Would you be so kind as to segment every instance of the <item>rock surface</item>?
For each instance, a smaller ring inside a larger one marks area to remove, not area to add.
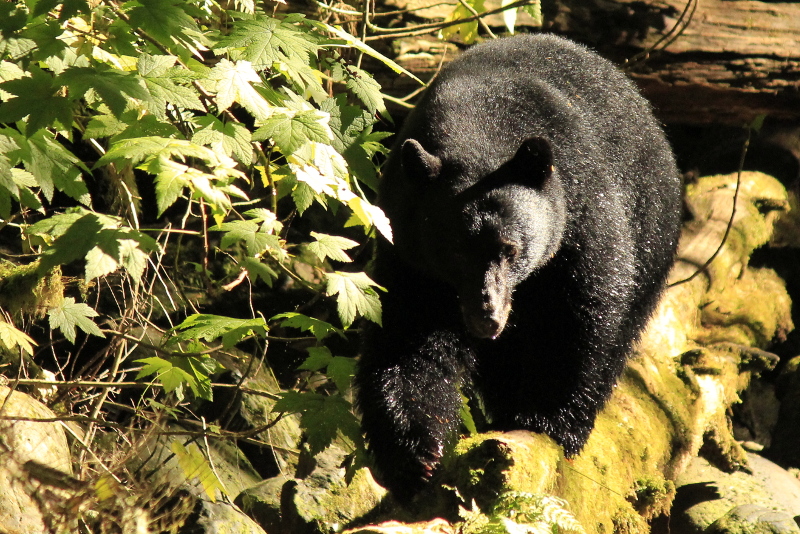
[[[0,512],[0,531],[16,534],[39,534],[46,532],[50,517],[42,512],[47,509],[42,484],[30,476],[30,469],[25,462],[34,462],[40,466],[52,469],[55,474],[62,473],[69,475],[72,471],[69,447],[63,427],[59,422],[45,422],[25,421],[24,419],[41,419],[56,418],[55,414],[43,404],[24,393],[0,385],[0,416],[9,419],[0,419]]]
[[[800,527],[794,523],[793,517],[800,519],[800,481],[781,467],[756,454],[748,453],[747,457],[752,474],[741,471],[726,473],[713,466],[706,460],[700,457],[693,459],[686,470],[677,479],[678,490],[670,524],[672,530],[689,533],[701,533],[715,524],[714,532],[737,532],[730,525],[738,521],[748,523],[771,522],[782,526],[774,532],[800,533]]]

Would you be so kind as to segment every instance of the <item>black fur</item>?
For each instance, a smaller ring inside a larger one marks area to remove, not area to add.
[[[363,426],[382,483],[402,499],[411,497],[431,475],[460,424],[461,391],[473,388],[482,395],[493,429],[525,429],[549,434],[570,456],[580,452],[658,298],[671,265],[679,234],[680,182],[672,152],[647,103],[612,64],[582,46],[549,34],[498,39],[472,48],[443,69],[409,117],[386,165],[378,201],[392,222],[396,244],[380,243],[374,277],[389,290],[384,299],[383,327],[368,334],[356,381]]]

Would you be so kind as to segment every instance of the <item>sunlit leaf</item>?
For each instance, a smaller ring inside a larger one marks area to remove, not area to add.
[[[76,303],[74,298],[66,296],[60,306],[52,308],[48,311],[49,322],[51,329],[59,329],[67,340],[74,344],[76,337],[76,327],[84,332],[95,336],[104,337],[104,335],[98,326],[91,319],[99,314],[92,308],[86,304],[82,303]]]
[[[15,327],[11,324],[4,321],[0,320],[0,343],[4,346],[7,351],[14,351],[17,347],[28,355],[33,355],[33,346],[37,345],[35,341],[26,334]]]
[[[211,72],[209,78],[214,84],[214,89],[217,94],[217,104],[220,111],[229,109],[234,103],[238,103],[252,114],[256,119],[265,120],[273,114],[273,108],[267,101],[251,84],[261,82],[261,79],[248,61],[238,61],[234,63],[226,59],[221,59]]]
[[[349,327],[358,316],[362,316],[381,325],[381,302],[372,287],[380,287],[363,272],[356,273],[334,272],[325,274],[327,281],[326,293],[330,296],[335,296],[337,300],[337,308],[341,321],[345,327]]]
[[[342,262],[350,262],[353,260],[343,251],[356,247],[359,243],[347,238],[314,232],[310,232],[315,241],[307,245],[308,249],[323,261],[327,258]]]
[[[284,319],[281,323],[282,327],[298,328],[302,331],[308,331],[320,341],[332,333],[339,333],[341,336],[341,331],[329,323],[324,321],[295,312],[286,312],[275,316],[270,319],[271,321],[280,319]]]
[[[264,336],[268,329],[265,322],[262,318],[242,319],[206,314],[195,314],[188,317],[179,325],[173,329],[174,334],[170,341],[175,342],[186,341],[195,339],[211,342],[221,337],[223,348],[230,348],[247,336],[254,334]]]
[[[187,480],[191,480],[196,479],[208,497],[212,502],[216,502],[216,491],[226,494],[227,492],[223,484],[213,471],[209,462],[196,444],[190,443],[188,447],[176,440],[171,443],[170,448],[177,458],[180,466]]]
[[[311,110],[296,113],[289,116],[282,114],[277,114],[265,121],[264,125],[253,133],[253,140],[260,140],[272,139],[284,155],[292,154],[307,142],[329,143],[333,138],[333,134],[328,125],[329,116],[325,113],[317,110]]]

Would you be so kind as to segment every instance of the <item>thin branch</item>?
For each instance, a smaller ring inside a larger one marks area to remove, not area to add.
[[[392,39],[400,37],[406,37],[429,34],[447,27],[472,22],[476,20],[512,9],[531,4],[530,0],[518,0],[507,5],[468,17],[452,21],[446,21],[418,25],[406,30],[399,30],[391,28],[378,28],[373,26],[369,28],[380,35],[367,36],[366,41],[385,39]]]
[[[720,244],[714,252],[703,265],[687,278],[671,283],[666,287],[673,287],[690,281],[706,270],[721,252],[725,244],[732,229],[736,213],[736,208],[740,190],[741,178],[745,160],[751,139],[752,133],[752,128],[748,127],[746,139],[741,153],[735,189],[733,199],[733,205],[730,217]]]
[[[494,34],[474,7],[469,4],[466,0],[459,0],[460,4],[471,13],[473,16],[478,17],[478,23],[485,32],[493,39],[497,39],[497,36]]]

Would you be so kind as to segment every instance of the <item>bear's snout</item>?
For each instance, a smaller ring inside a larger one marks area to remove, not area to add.
[[[483,291],[480,299],[476,301],[462,297],[461,309],[464,322],[469,332],[473,337],[485,339],[495,339],[501,334],[505,327],[511,308],[511,299],[510,292],[504,283],[499,287],[492,287]]]
[[[505,319],[500,320],[492,317],[477,317],[473,315],[469,315],[465,314],[464,321],[471,335],[477,338],[488,339],[496,339],[500,334],[504,328],[505,324]]]

